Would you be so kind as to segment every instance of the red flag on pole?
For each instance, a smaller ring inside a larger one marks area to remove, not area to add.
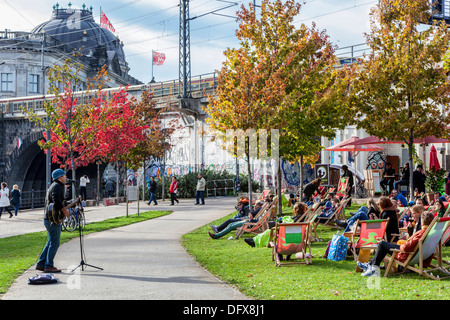
[[[104,28],[109,30],[115,33],[115,29],[114,28],[107,17],[106,16],[103,12],[104,11],[101,11],[100,20],[100,24],[101,28]]]
[[[165,61],[166,57],[164,53],[153,52],[153,65],[157,65],[158,66],[163,65],[164,61]]]

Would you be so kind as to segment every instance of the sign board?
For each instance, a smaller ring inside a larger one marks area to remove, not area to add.
[[[315,167],[315,177],[321,179],[321,184],[322,186],[326,186],[330,185],[330,175],[329,164],[316,164]]]
[[[139,190],[138,186],[128,186],[127,188],[128,196],[128,200],[131,201],[137,201],[138,199],[138,194]]]
[[[381,189],[380,182],[382,178],[381,175],[381,171],[377,170],[372,170],[373,180],[374,188],[374,192],[377,193],[381,193]]]

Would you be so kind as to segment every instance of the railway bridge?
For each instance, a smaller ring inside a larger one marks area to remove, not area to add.
[[[22,111],[22,106],[32,109],[36,113],[41,113],[44,117],[43,101],[52,97],[41,95],[0,99],[1,116],[0,121],[0,179],[7,182],[10,189],[14,183],[20,186],[23,198],[23,207],[41,206],[45,195],[46,185],[46,157],[44,151],[38,146],[38,141],[43,139],[43,128],[37,127],[29,121],[27,117]],[[180,112],[186,123],[195,123],[199,121],[203,121],[206,115],[202,108],[208,103],[208,94],[213,94],[217,84],[217,77],[215,73],[192,77],[191,89],[189,98],[181,98],[178,91],[178,80],[151,83],[144,85],[128,86],[128,94],[139,101],[143,91],[152,91],[158,107],[169,107],[173,110]],[[95,194],[97,185],[96,180],[98,168],[95,164],[86,167],[77,169],[77,177],[86,174],[90,177],[91,182],[88,186],[88,194]],[[107,92],[114,92],[120,88],[111,88],[103,90]],[[52,170],[56,168],[57,164],[52,164]],[[83,94],[82,91],[74,94]]]

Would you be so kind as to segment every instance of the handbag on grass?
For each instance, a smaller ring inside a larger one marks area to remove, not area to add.
[[[339,261],[347,259],[346,258],[349,240],[348,238],[342,235],[339,235],[339,231],[336,235],[334,235],[330,243],[330,245],[328,251],[327,259],[335,261]]]

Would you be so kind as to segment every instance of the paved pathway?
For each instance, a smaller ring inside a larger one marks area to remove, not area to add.
[[[85,299],[98,300],[170,300],[248,300],[243,294],[214,277],[197,264],[185,251],[179,242],[182,235],[234,211],[235,198],[208,198],[205,206],[195,206],[193,200],[182,199],[179,205],[169,207],[169,201],[162,202],[157,206],[148,206],[142,201],[139,210],[174,210],[170,215],[119,228],[84,236],[82,241],[85,255],[85,263],[104,269],[102,270],[88,266],[76,268],[81,261],[80,242],[78,238],[61,246],[55,259],[55,265],[64,271],[60,274],[55,274],[59,282],[52,285],[28,286],[27,279],[39,273],[33,267],[21,275],[2,298],[4,300],[42,300],[50,299],[81,300]],[[42,210],[20,212],[18,217],[9,218],[8,214],[2,216],[0,222],[0,236],[5,236],[43,230],[42,219]],[[86,221],[91,222],[126,214],[126,204],[114,206],[86,207]],[[129,214],[137,213],[136,203],[129,206]]]

